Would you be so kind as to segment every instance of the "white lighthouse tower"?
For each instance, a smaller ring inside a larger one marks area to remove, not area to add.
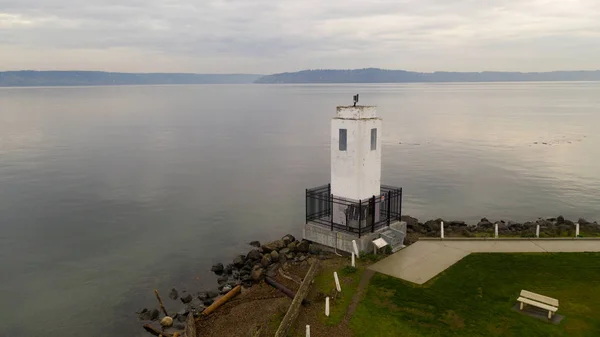
[[[336,196],[358,201],[380,194],[381,178],[381,142],[380,138],[382,125],[381,119],[376,116],[376,108],[371,106],[339,106],[337,110],[337,115],[331,120],[331,193]]]
[[[335,117],[331,120],[331,194],[337,198],[342,198],[355,203],[380,195],[381,179],[381,142],[380,138],[382,122],[376,115],[376,108],[371,106],[339,106]],[[365,227],[369,219],[364,210],[362,215],[356,213],[360,210],[355,207],[349,207],[345,204],[333,203],[333,218],[334,222],[354,228]],[[379,221],[379,214],[375,211],[376,221]]]
[[[382,145],[381,147],[382,121],[376,114],[376,108],[372,106],[357,106],[358,95],[355,95],[353,106],[339,106],[331,122],[331,179],[329,184],[306,190],[306,221],[302,236],[309,241],[349,253],[353,251],[355,243],[360,251],[372,251],[373,240],[383,239],[394,251],[402,246],[406,231],[406,224],[401,222],[402,200],[402,189],[381,184]]]

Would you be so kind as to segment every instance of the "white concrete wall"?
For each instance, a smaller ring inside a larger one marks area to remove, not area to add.
[[[382,125],[381,119],[375,117],[375,107],[337,107],[338,114],[331,122],[331,191],[333,195],[354,200],[366,199],[380,194],[381,174],[381,147]],[[347,129],[347,151],[339,151],[339,129]],[[377,131],[377,143],[376,150],[371,150],[371,131],[374,127]]]
[[[372,241],[379,238],[381,230],[374,233],[367,232],[360,238],[357,236],[348,234],[341,232],[332,231],[328,228],[318,225],[309,223],[304,225],[303,238],[312,242],[318,243],[324,246],[334,248],[339,251],[343,251],[349,253],[354,252],[352,242],[355,239],[360,252],[373,252],[373,246]]]

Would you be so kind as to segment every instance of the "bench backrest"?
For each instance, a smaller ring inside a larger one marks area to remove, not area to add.
[[[523,290],[522,290],[520,294],[520,296],[550,305],[556,307],[560,306],[559,305],[559,301],[556,299],[541,295],[529,291]]]

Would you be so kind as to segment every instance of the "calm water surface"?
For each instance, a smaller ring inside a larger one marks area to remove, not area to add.
[[[254,85],[107,87],[0,89],[0,336],[147,336],[132,313],[139,307],[156,305],[151,289],[161,289],[165,297],[171,286],[196,290],[217,285],[208,271],[212,263],[224,261],[247,249],[246,241],[275,239],[288,232],[300,236],[304,213],[304,189],[329,182],[329,123],[336,106],[351,103],[352,94],[361,93],[361,103],[376,105],[383,120],[383,183],[404,187],[404,213],[424,219],[437,217],[475,221],[482,217],[523,221],[545,216],[583,217],[600,221],[600,83],[504,83],[498,84],[322,85]],[[181,305],[170,301],[166,306],[176,311]]]

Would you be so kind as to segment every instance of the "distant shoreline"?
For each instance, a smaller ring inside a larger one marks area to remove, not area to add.
[[[368,69],[342,70],[307,70],[269,75],[251,74],[203,74],[181,73],[128,73],[93,71],[33,71],[29,70],[0,72],[0,87],[6,88],[37,87],[133,86],[142,85],[187,85],[210,84],[387,84],[410,83],[510,83],[533,82],[595,82],[600,81],[600,70],[590,71],[564,71],[542,72],[437,72],[427,73],[370,68]]]

